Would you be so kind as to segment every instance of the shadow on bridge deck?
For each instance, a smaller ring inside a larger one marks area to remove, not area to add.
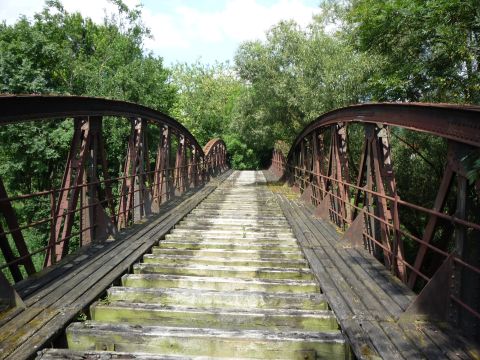
[[[136,261],[170,231],[176,224],[202,201],[224,180],[230,175],[232,171],[228,171],[203,186],[189,191],[161,206],[161,215],[155,215],[141,224],[128,228],[114,241],[95,244],[83,248],[78,252],[68,256],[58,263],[16,284],[15,289],[25,302],[25,310],[2,313],[0,319],[0,359],[10,359],[15,360],[32,358],[42,347],[62,334],[64,328],[92,303],[102,295],[108,287],[126,273]]]
[[[331,223],[314,216],[315,208],[300,200],[298,194],[294,196],[284,188],[276,194],[280,204],[289,222],[330,306],[335,313],[343,331],[349,340],[355,355],[360,359],[373,359],[377,358],[390,359],[480,359],[480,354],[478,346],[460,337],[455,330],[445,324],[413,317],[401,317],[417,295],[389,272],[377,259],[362,248],[356,248],[346,241],[341,241],[342,233]],[[274,184],[279,178],[267,170],[266,177]]]

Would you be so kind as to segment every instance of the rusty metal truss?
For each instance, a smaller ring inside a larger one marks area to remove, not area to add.
[[[468,155],[480,153],[480,107],[443,104],[383,103],[358,105],[335,110],[321,116],[311,123],[297,136],[287,156],[276,148],[273,152],[271,170],[288,182],[294,190],[301,192],[301,197],[316,207],[316,215],[332,222],[345,232],[342,240],[350,242],[350,246],[363,248],[372,254],[394,275],[420,295],[408,311],[424,312],[428,316],[450,321],[468,331],[480,335],[480,216],[466,205],[470,197],[480,197],[478,180],[475,184],[469,184],[463,159]],[[406,201],[400,197],[395,179],[394,164],[391,148],[391,131],[394,127],[430,134],[444,139],[449,147],[443,175],[432,207]],[[363,145],[359,161],[354,164],[348,155],[349,139],[348,128],[354,124],[363,127]],[[410,211],[427,220],[421,236],[410,232],[402,224],[401,211]],[[448,222],[454,229],[451,238],[443,243],[433,242],[435,234],[439,232],[439,221]],[[445,205],[448,198],[457,200],[455,212],[447,211]],[[358,169],[356,179],[351,179],[351,168]],[[407,243],[410,250],[408,255],[405,250]]]
[[[73,240],[80,247],[116,236],[120,230],[160,212],[160,205],[189,190],[203,185],[213,175],[219,174],[227,169],[226,143],[219,139],[213,139],[203,148],[186,128],[174,119],[162,113],[146,107],[121,101],[73,96],[22,96],[6,95],[0,97],[0,126],[28,121],[41,121],[55,119],[70,119],[73,123],[73,134],[60,188],[46,189],[33,194],[22,194],[9,197],[2,179],[0,179],[0,247],[5,263],[0,264],[0,270],[5,271],[13,282],[17,282],[37,271],[32,260],[33,256],[43,256],[43,264],[46,268],[59,261],[69,253]],[[125,148],[124,164],[121,170],[109,168],[103,130],[103,121],[106,116],[120,118],[130,125],[130,133]],[[27,199],[44,200],[49,204],[49,217],[25,224],[19,224],[14,205]],[[23,231],[47,224],[50,230],[44,236],[46,240],[45,246],[37,249],[30,249],[24,238]],[[156,154],[152,154],[147,141],[156,136]],[[6,290],[4,275],[0,291]],[[113,178],[112,173],[119,175]]]

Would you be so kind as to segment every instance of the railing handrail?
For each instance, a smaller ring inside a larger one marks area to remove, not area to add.
[[[81,246],[95,240],[101,241],[138,220],[160,211],[160,205],[173,197],[207,182],[211,175],[216,175],[227,169],[226,156],[226,146],[222,139],[216,138],[208,142],[204,150],[190,132],[172,117],[144,106],[122,101],[90,97],[46,95],[0,95],[0,126],[19,123],[58,119],[73,119],[73,134],[60,188],[54,189],[39,189],[34,193],[8,195],[2,180],[0,178],[0,214],[6,221],[6,230],[0,225],[0,238],[5,263],[0,264],[0,272],[8,267],[15,282],[24,278],[18,266],[23,264],[29,276],[37,271],[32,259],[33,255],[46,251],[44,268],[62,259],[69,252],[68,245],[71,238],[78,237]],[[111,177],[103,134],[103,121],[106,116],[124,119],[129,123],[130,135],[126,145],[126,153],[117,176]],[[48,207],[49,215],[20,224],[13,203],[34,200]],[[43,236],[48,236],[48,244],[38,249],[30,249],[23,235],[23,231],[40,227]],[[161,131],[156,133],[155,170],[151,170],[152,160],[147,134],[154,127]],[[16,249],[11,247],[7,236],[12,238]],[[118,189],[118,194],[111,190],[114,183]],[[50,224],[50,231],[45,233],[46,224]]]
[[[389,270],[411,288],[421,290],[419,296],[425,298],[429,295],[423,293],[427,283],[434,281],[436,289],[443,289],[442,297],[458,306],[456,312],[463,311],[480,323],[479,303],[471,307],[471,296],[465,299],[459,289],[462,285],[457,278],[469,277],[471,283],[480,276],[480,263],[463,255],[463,246],[472,243],[473,231],[480,232],[480,225],[466,205],[468,194],[468,170],[465,166],[464,159],[480,149],[480,106],[448,104],[410,103],[373,103],[349,106],[322,114],[304,128],[295,139],[286,157],[281,146],[274,146],[271,169],[303,194],[302,198],[318,207],[318,215],[346,230],[355,222],[358,233],[349,232],[347,239],[354,239],[355,246],[363,246],[382,261]],[[448,145],[445,168],[432,208],[401,199],[397,190],[390,145],[391,127],[424,133],[445,139]],[[349,170],[353,157],[347,153],[348,141],[347,129],[349,124],[365,125],[364,142],[360,155],[357,178],[353,179]],[[426,224],[419,235],[401,226],[401,217],[404,211],[425,217]],[[448,221],[454,230],[445,245],[433,242],[439,220]],[[427,250],[438,255],[443,262],[431,268],[424,266]],[[446,212],[443,207],[452,189],[456,189],[456,207]],[[411,242],[417,251],[406,258],[403,248],[403,241]],[[446,272],[451,276],[451,284],[446,284],[441,275]],[[476,195],[480,196],[480,179],[475,182]],[[451,184],[456,179],[456,188]],[[423,279],[419,284],[416,279]]]

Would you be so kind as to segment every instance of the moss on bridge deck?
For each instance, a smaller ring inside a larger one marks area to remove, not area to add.
[[[322,291],[333,310],[358,359],[480,359],[479,347],[458,336],[456,330],[448,327],[444,324],[435,323],[422,318],[422,322],[411,318],[399,320],[401,316],[412,302],[416,295],[395,277],[376,259],[362,248],[356,248],[342,239],[342,231],[329,221],[315,217],[315,207],[303,202],[297,193],[292,192],[290,188],[277,182],[277,177],[267,172],[267,177],[271,180],[281,206],[317,279],[321,285]]]
[[[30,358],[47,343],[63,333],[65,326],[73,320],[95,300],[99,298],[111,284],[118,280],[138,259],[163,237],[186,215],[190,212],[222,182],[230,175],[229,171],[196,190],[192,190],[162,205],[160,214],[152,217],[144,223],[136,225],[122,232],[116,240],[88,246],[62,260],[57,264],[15,285],[16,290],[22,298],[26,306],[23,311],[4,313],[0,318],[0,359],[8,359],[17,360]]]

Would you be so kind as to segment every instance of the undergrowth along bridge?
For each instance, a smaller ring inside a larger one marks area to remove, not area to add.
[[[20,195],[12,182],[5,186],[0,179],[0,246],[4,260],[1,269],[0,358],[19,359],[37,356],[42,359],[79,358],[177,359],[204,356],[215,358],[398,358],[479,358],[480,262],[478,184],[469,184],[464,160],[480,148],[480,107],[424,104],[371,104],[348,107],[322,115],[303,130],[285,155],[280,144],[274,148],[271,168],[264,172],[230,172],[227,165],[227,150],[222,140],[213,138],[203,149],[187,129],[170,117],[145,107],[118,101],[91,98],[44,96],[1,96],[0,126],[49,119],[72,119],[73,135],[60,187]],[[404,200],[395,180],[391,143],[393,127],[444,138],[448,145],[445,170],[432,206]],[[109,120],[130,129],[121,168],[113,169],[105,145],[103,124]],[[357,160],[349,151],[351,131],[360,132],[364,140]],[[403,216],[416,216],[426,223],[421,233],[413,233],[402,222]],[[27,202],[37,204],[39,218],[18,217]],[[28,240],[40,233],[45,244],[34,249]]]

